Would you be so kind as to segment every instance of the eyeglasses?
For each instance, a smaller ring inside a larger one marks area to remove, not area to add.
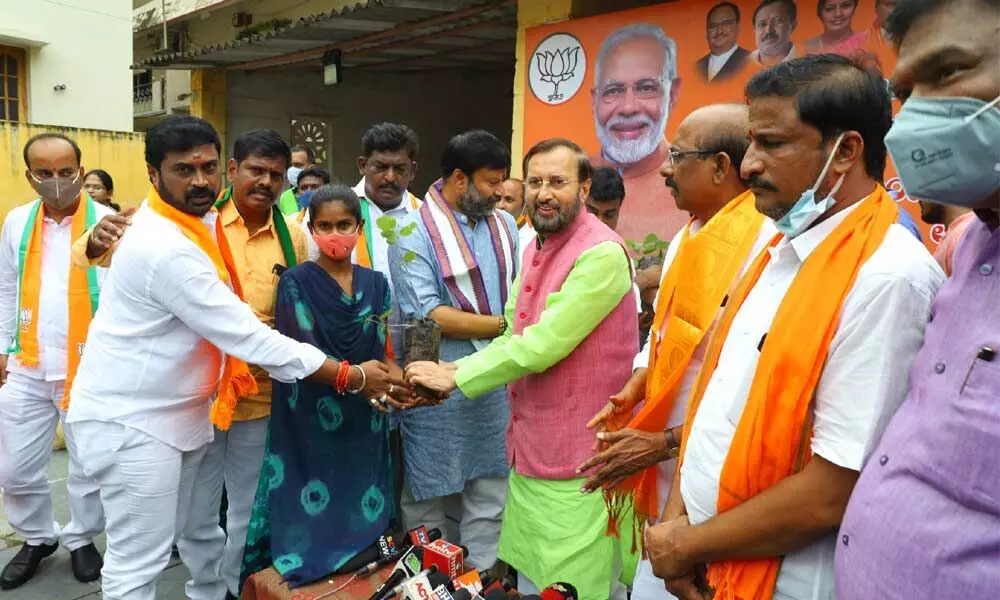
[[[600,97],[603,102],[609,104],[619,102],[626,94],[628,89],[632,89],[633,92],[638,99],[645,100],[655,99],[661,96],[664,91],[664,87],[663,82],[659,79],[642,79],[630,86],[620,82],[608,82],[600,91]]]
[[[731,28],[737,25],[737,21],[730,19],[715,23],[711,23],[707,26],[709,31],[714,31]]]
[[[533,192],[540,192],[546,184],[552,191],[559,191],[577,181],[556,176],[547,180],[535,177],[526,178],[525,185],[527,189]]]
[[[673,166],[688,156],[708,156],[720,152],[717,150],[703,150],[699,149],[691,150],[679,150],[671,148],[668,154],[671,166]]]
[[[786,17],[775,17],[770,19],[758,21],[755,25],[756,29],[760,30],[783,27],[789,24],[791,20]]]

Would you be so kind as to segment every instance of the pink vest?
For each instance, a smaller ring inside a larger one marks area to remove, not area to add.
[[[519,474],[541,479],[562,480],[581,477],[574,470],[593,454],[594,432],[584,426],[608,401],[610,396],[619,392],[632,373],[632,364],[638,349],[638,326],[634,293],[631,287],[619,304],[566,358],[542,373],[521,378],[508,387],[511,415],[506,436],[507,460]],[[624,246],[622,239],[589,213],[582,212],[565,231],[547,237],[541,250],[533,243],[524,253],[522,279],[515,309],[513,332],[518,334],[537,321],[545,307],[547,295],[559,291],[581,253],[603,242],[613,241]]]

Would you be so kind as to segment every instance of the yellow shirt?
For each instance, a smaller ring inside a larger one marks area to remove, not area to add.
[[[278,276],[274,271],[275,264],[287,267],[280,243],[271,218],[264,227],[251,236],[233,201],[227,203],[219,210],[219,217],[232,252],[235,265],[246,300],[261,321],[273,328]],[[259,391],[257,396],[241,400],[237,405],[234,414],[234,420],[241,421],[263,418],[270,414],[271,391],[271,380],[266,371],[250,364],[250,369],[258,381]],[[285,218],[298,263],[308,261],[308,247],[304,232],[293,219]]]
[[[220,211],[219,216],[232,252],[235,265],[246,300],[263,323],[273,327],[278,277],[274,272],[275,263],[287,267],[283,252],[271,216],[265,226],[251,236],[233,201],[227,202]],[[234,412],[234,421],[254,420],[269,416],[271,399],[271,381],[267,372],[251,364],[250,369],[258,381],[259,392],[256,396],[240,400]],[[87,242],[90,235],[89,229],[72,247],[73,263],[82,268],[94,265],[105,267],[110,266],[113,249],[92,261],[86,257]],[[304,232],[292,216],[285,218],[298,264],[308,261],[308,243]]]

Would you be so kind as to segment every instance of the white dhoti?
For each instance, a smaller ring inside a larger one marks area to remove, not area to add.
[[[633,600],[676,600],[675,596],[666,590],[664,581],[653,574],[650,561],[644,559],[640,561],[633,584],[631,598]],[[659,498],[663,499],[661,510],[666,504],[676,470],[677,461],[674,459],[659,463],[657,467],[657,486]]]
[[[80,461],[86,473],[98,482],[107,522],[107,547],[102,575],[103,596],[107,600],[156,600],[156,580],[169,562],[172,544],[187,525],[193,488],[203,485],[199,470],[206,448],[187,452],[179,450],[141,431],[115,423],[96,421],[80,421],[68,426],[81,450]],[[192,600],[218,600],[225,595],[225,587],[219,575],[221,555],[199,561],[184,560],[193,578],[185,586],[186,596]],[[195,538],[192,543],[204,548],[216,546],[223,535],[217,525],[218,533],[205,539]]]
[[[241,567],[248,528],[263,459],[269,419],[263,418],[247,421],[234,421],[228,431],[215,430],[215,438],[208,446],[201,466],[203,483],[194,490],[189,525],[178,542],[178,549],[182,559],[187,562],[189,556],[194,562],[206,563],[213,557],[222,556],[221,575],[227,588],[233,595],[237,595]],[[224,481],[228,505],[226,516],[226,537],[222,539],[214,537],[214,532],[219,529],[219,514]],[[214,544],[196,543],[196,539],[214,540]]]
[[[462,493],[451,496],[432,498],[415,502],[407,484],[403,489],[401,505],[401,514],[404,525],[408,530],[425,524],[429,528],[440,528],[447,540],[453,528],[449,526],[446,510],[452,497],[462,507],[458,529],[458,539],[449,539],[454,543],[464,545],[469,551],[467,563],[483,571],[493,567],[497,560],[498,545],[504,507],[507,496],[507,477],[494,478],[480,478],[467,481]]]
[[[79,447],[71,432],[64,432],[69,455],[68,476],[66,484],[69,499],[70,521],[61,531],[54,519],[48,472],[57,425],[65,415],[58,407],[62,399],[65,380],[49,381],[31,378],[15,370],[9,373],[7,383],[0,388],[0,485],[4,490],[4,507],[8,521],[18,536],[31,545],[51,544],[57,541],[71,551],[87,545],[104,529],[104,517],[97,483],[85,475],[79,460]]]

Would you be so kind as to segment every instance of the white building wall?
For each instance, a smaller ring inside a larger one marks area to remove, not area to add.
[[[0,44],[23,47],[27,53],[28,123],[120,131],[132,131],[132,8],[129,0],[0,0]]]

